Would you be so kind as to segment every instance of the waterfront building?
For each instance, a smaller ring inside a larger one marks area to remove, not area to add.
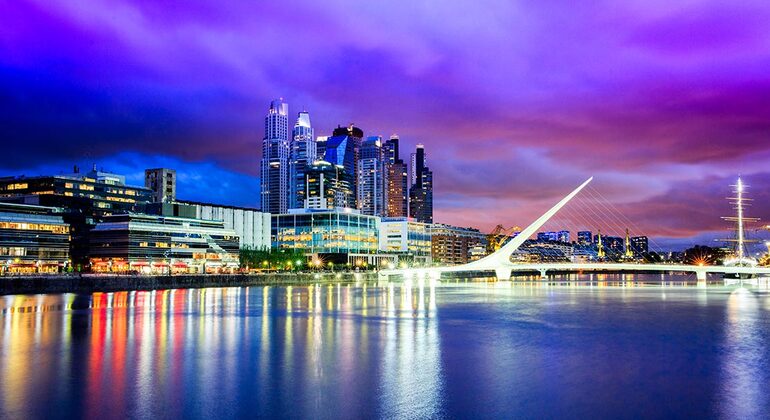
[[[324,148],[324,160],[334,165],[340,166],[344,169],[341,175],[341,181],[350,187],[352,194],[347,197],[347,202],[341,207],[350,208],[357,208],[356,202],[357,196],[357,192],[356,177],[358,165],[358,158],[363,135],[363,131],[359,128],[351,125],[347,127],[342,127],[338,126],[333,132],[332,136],[327,138]]]
[[[351,198],[353,195],[353,190],[349,182],[349,178],[345,176],[345,170],[343,166],[320,160],[313,163],[306,171],[305,194],[305,200],[303,208],[314,209],[332,209],[336,207],[347,208],[355,201]]]
[[[518,262],[534,263],[541,262],[566,262],[573,261],[574,250],[572,246],[562,242],[549,240],[545,241],[535,240],[528,240],[523,243],[521,247],[514,252],[512,256],[512,260]]]
[[[380,216],[384,215],[385,200],[384,187],[385,189],[382,139],[380,136],[372,136],[363,141],[360,148],[358,164],[357,187],[357,201],[358,207],[362,214]]]
[[[217,221],[143,214],[108,215],[91,230],[90,261],[92,270],[98,272],[139,272],[149,274],[188,273],[231,273],[239,268],[239,239],[234,230],[225,228],[223,221]]]
[[[558,240],[558,236],[557,232],[553,231],[548,231],[544,232],[538,232],[537,235],[537,241],[540,242],[550,242],[548,241],[554,242]]]
[[[569,243],[570,241],[570,232],[565,230],[561,230],[556,233],[557,241],[560,242]]]
[[[70,227],[70,257],[76,269],[82,269],[88,262],[88,235],[93,226],[104,217],[109,215],[130,212],[144,212],[147,204],[152,200],[152,192],[149,188],[126,185],[124,176],[94,169],[82,174],[76,166],[72,174],[62,175],[28,177],[24,176],[0,178],[0,201],[60,208],[64,210],[62,217]]]
[[[69,263],[69,226],[63,219],[60,209],[49,207],[0,202],[0,273],[54,273],[59,272],[67,268]]]
[[[447,265],[464,264],[470,262],[470,250],[478,245],[486,246],[486,235],[474,228],[466,228],[442,224],[432,224],[430,227],[431,241],[431,254],[434,262]]]
[[[233,230],[240,240],[240,248],[267,250],[271,248],[270,231],[271,218],[269,213],[265,213],[253,208],[206,203],[182,200],[171,203],[159,203],[148,206],[148,213],[158,215],[218,221],[222,221],[225,228]]]
[[[590,245],[592,242],[592,232],[590,231],[581,231],[577,232],[577,243],[580,245]]]
[[[306,189],[305,184],[307,169],[317,158],[316,142],[314,136],[314,131],[311,125],[309,113],[305,111],[298,113],[297,120],[292,131],[292,137],[290,147],[289,170],[290,187],[288,208],[300,208],[304,207]]]
[[[173,202],[176,198],[176,171],[172,169],[160,168],[154,169],[145,169],[145,187],[152,191],[152,201],[158,203]]]
[[[389,254],[393,254],[397,255],[399,259],[410,259],[416,263],[422,265],[427,265],[432,262],[431,231],[429,224],[421,223],[405,217],[385,217],[381,219],[379,233],[379,251]]]
[[[262,155],[260,171],[261,177],[261,208],[263,212],[274,213],[285,213],[288,207],[289,197],[289,139],[288,116],[288,105],[281,99],[272,101],[265,121],[265,131],[262,146]]]
[[[383,149],[385,164],[385,186],[384,190],[385,210],[385,215],[389,217],[406,217],[408,214],[408,175],[407,166],[403,160],[399,157],[399,136],[393,135],[389,140],[385,142]]]
[[[630,241],[632,250],[635,257],[641,257],[649,253],[649,242],[647,236],[635,236],[637,237],[632,237]]]
[[[609,236],[600,233],[595,236],[594,241],[598,249],[599,244],[599,240],[601,243],[604,255],[599,255],[612,259],[616,259],[621,258],[624,254],[625,249],[624,244],[624,238],[621,237]]]
[[[335,265],[346,264],[379,264],[384,257],[377,254],[380,217],[361,214],[358,210],[347,208],[337,208],[333,209],[293,209],[287,214],[272,214],[272,232],[273,248],[279,250],[291,250],[301,252],[310,257],[311,263],[317,264],[322,261],[324,265],[331,263]]]
[[[426,223],[433,223],[433,182],[432,173],[426,164],[425,150],[423,144],[418,144],[416,148],[416,152],[412,154],[411,160],[412,164],[411,168],[412,182],[409,193],[409,215],[418,221]]]

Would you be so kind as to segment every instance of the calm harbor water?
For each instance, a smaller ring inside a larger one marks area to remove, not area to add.
[[[767,418],[770,414],[770,291],[767,287],[710,285],[706,289],[680,283],[684,277],[605,276],[572,283],[446,281],[414,280],[410,282],[179,290],[80,295],[2,296],[0,305],[0,418],[114,418],[127,416],[145,418],[279,417],[338,418],[687,417]]]

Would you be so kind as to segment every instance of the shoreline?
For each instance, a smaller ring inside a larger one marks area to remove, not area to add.
[[[337,273],[298,273],[234,274],[181,275],[165,276],[95,275],[91,274],[38,276],[33,275],[0,277],[0,295],[52,294],[57,293],[85,293],[172,289],[204,288],[211,287],[230,287],[305,284],[320,282],[343,282],[377,278],[377,272],[339,272]]]

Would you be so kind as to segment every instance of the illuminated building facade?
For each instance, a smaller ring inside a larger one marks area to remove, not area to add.
[[[348,208],[354,200],[352,199],[353,191],[349,183],[349,178],[344,175],[344,167],[332,164],[326,161],[316,161],[307,169],[305,186],[306,190],[304,208],[313,209],[332,209],[336,207],[343,207]]]
[[[288,105],[281,99],[272,101],[265,121],[265,132],[262,147],[262,157],[260,169],[261,179],[261,208],[263,212],[274,213],[286,213],[289,201],[289,160],[290,148],[289,144]]]
[[[70,256],[74,269],[84,269],[88,262],[88,236],[91,229],[102,218],[109,215],[130,212],[144,212],[147,205],[152,199],[152,191],[148,188],[126,185],[122,176],[94,169],[83,175],[76,167],[73,173],[68,175],[25,177],[26,176],[0,178],[0,201],[63,208],[62,218],[70,225]]]
[[[363,214],[379,216],[384,216],[385,197],[384,190],[385,185],[384,178],[384,167],[382,143],[382,138],[379,136],[368,137],[368,138],[362,142],[359,154],[357,182],[357,202],[358,208]]]
[[[379,233],[379,251],[389,254],[394,254],[401,258],[408,258],[419,264],[430,264],[432,261],[431,255],[432,251],[431,244],[431,232],[429,224],[417,222],[408,218],[402,217],[392,218],[386,217],[381,219]]]
[[[0,203],[0,273],[56,273],[66,269],[69,263],[69,226],[63,219],[59,209],[47,207],[8,203]]]
[[[351,125],[347,127],[337,127],[333,132],[333,136],[326,138],[324,149],[324,160],[334,165],[342,167],[344,169],[341,175],[341,181],[350,187],[352,194],[346,198],[346,204],[339,207],[356,208],[357,193],[356,176],[358,172],[358,161],[360,148],[363,136],[363,131],[359,128]]]
[[[298,113],[297,121],[292,131],[292,137],[290,145],[289,172],[289,177],[290,187],[288,208],[294,209],[304,207],[306,189],[305,185],[307,169],[317,158],[317,153],[316,142],[314,138],[314,131],[311,125],[309,113],[305,111]]]
[[[179,200],[173,203],[153,204],[147,213],[158,215],[181,217],[208,220],[222,221],[226,229],[232,229],[240,239],[240,248],[266,250],[270,248],[270,225],[271,221],[270,214],[259,211],[258,209]]]
[[[408,217],[408,175],[407,166],[399,156],[399,140],[398,136],[394,135],[384,144],[385,176],[385,186],[384,190],[385,210],[386,217]]]
[[[336,264],[345,264],[363,259],[368,264],[378,263],[379,259],[377,255],[379,227],[380,221],[378,217],[360,214],[357,210],[347,208],[331,210],[325,209],[316,210],[312,209],[292,210],[287,214],[272,215],[272,232],[273,248],[280,250],[294,250],[315,258]]]
[[[145,169],[145,187],[152,191],[152,201],[160,203],[173,202],[176,198],[176,171],[172,169],[162,168],[158,168],[154,169]]]
[[[412,165],[411,169],[412,177],[412,184],[409,191],[409,216],[419,221],[425,223],[433,223],[433,182],[432,173],[426,165],[426,160],[424,146],[418,143],[415,154],[414,152],[411,157]]]
[[[470,262],[470,250],[475,247],[480,246],[485,246],[486,240],[486,235],[482,233],[477,229],[460,227],[443,224],[433,224],[430,226],[431,244],[431,254],[434,262],[448,265],[463,264]]]
[[[577,243],[580,245],[591,245],[593,236],[591,231],[580,231],[578,232],[577,233]]]
[[[109,215],[91,231],[90,260],[92,270],[98,272],[138,272],[150,274],[183,273],[224,273],[233,272],[239,268],[239,239],[234,230],[225,228],[223,222],[197,219],[138,214]]]
[[[641,257],[649,252],[649,241],[647,236],[637,236],[630,239],[632,251],[635,257]]]

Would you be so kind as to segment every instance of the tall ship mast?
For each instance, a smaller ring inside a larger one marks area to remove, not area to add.
[[[724,265],[729,266],[756,266],[758,263],[756,259],[752,259],[746,248],[746,243],[755,242],[757,241],[746,239],[745,231],[745,223],[758,221],[758,218],[745,217],[744,212],[751,199],[745,197],[746,186],[739,177],[736,184],[731,186],[734,187],[735,196],[727,198],[735,207],[737,215],[735,216],[722,217],[722,219],[735,223],[735,238],[725,239],[725,241],[734,243],[734,251],[732,255],[725,259]]]

